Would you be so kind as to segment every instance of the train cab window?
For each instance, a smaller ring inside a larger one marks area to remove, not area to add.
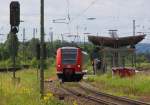
[[[62,64],[75,64],[76,62],[77,53],[77,49],[62,49]]]

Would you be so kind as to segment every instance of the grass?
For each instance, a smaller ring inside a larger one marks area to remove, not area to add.
[[[35,69],[28,69],[30,70],[25,70],[17,72],[17,77],[20,77],[20,82],[13,82],[11,76],[12,78],[12,73],[0,73],[0,105],[64,105],[64,104],[56,100],[51,93],[46,93],[46,97],[45,95],[44,99],[40,99],[39,88],[39,82],[36,75],[37,74]],[[51,75],[50,71],[48,70],[46,70],[46,78],[47,78],[49,74]]]
[[[107,73],[109,74],[100,75],[102,76],[89,77],[87,80],[87,81],[92,83],[93,85],[97,87],[102,91],[103,91],[116,95],[123,96],[127,96],[133,98],[140,98],[138,97],[146,95],[150,96],[150,76],[149,76],[145,74],[138,74],[132,77],[125,78],[121,78],[117,76],[112,76],[111,73]]]
[[[142,62],[144,63],[141,63],[137,66],[148,69],[150,68],[150,63]]]

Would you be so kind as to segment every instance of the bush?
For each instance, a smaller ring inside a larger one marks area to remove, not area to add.
[[[0,61],[0,67],[3,68],[12,67],[12,63],[11,59],[6,59],[8,60]]]
[[[32,68],[38,68],[39,64],[39,61],[35,58],[33,58],[30,63]]]

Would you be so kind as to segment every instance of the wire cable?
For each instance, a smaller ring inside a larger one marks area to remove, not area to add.
[[[67,18],[69,22],[70,20],[70,4],[69,0],[66,0],[67,4]]]
[[[95,3],[99,0],[95,0],[91,2],[89,6],[80,13],[73,19],[72,18],[71,22],[82,16],[84,13],[88,11],[88,9],[89,9],[95,4],[97,4]]]

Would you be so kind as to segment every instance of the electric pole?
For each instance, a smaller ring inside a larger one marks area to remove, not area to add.
[[[41,51],[40,56],[40,90],[41,98],[43,98],[44,92],[44,0],[41,0],[41,7],[40,14],[41,12],[40,21],[40,29],[41,39],[40,37],[41,41],[41,43],[40,46],[41,46],[40,49],[40,53]]]
[[[62,41],[61,42],[63,43],[61,43],[63,47],[64,39],[62,32],[61,35]]]
[[[25,52],[25,28],[23,28],[23,55],[24,65],[26,63]]]
[[[133,20],[133,36],[135,36],[135,20]]]
[[[33,38],[35,38],[35,28],[33,28]]]
[[[34,39],[37,34],[37,28],[33,28],[33,37]]]
[[[51,27],[49,28],[50,30],[49,34],[50,38],[50,44],[51,52],[50,56],[53,56],[54,51],[53,44],[53,33],[52,29],[54,28]]]
[[[135,49],[135,45],[132,45],[134,50],[132,57],[132,67],[136,67],[136,56]],[[135,31],[136,27],[135,24],[135,20],[133,20],[133,36],[135,36]],[[134,39],[133,40],[134,42]]]

